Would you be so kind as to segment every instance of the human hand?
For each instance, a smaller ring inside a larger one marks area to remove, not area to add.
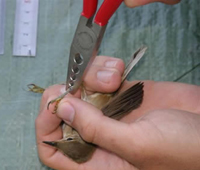
[[[80,165],[73,162],[54,149],[42,143],[43,140],[56,140],[63,137],[59,125],[61,121],[56,115],[52,115],[46,108],[45,103],[56,96],[60,94],[60,90],[61,86],[54,86],[47,90],[43,96],[41,107],[41,111],[36,121],[36,130],[39,156],[46,165],[56,169],[77,169],[81,168],[90,169],[149,169],[183,169],[189,166],[192,169],[200,169],[196,161],[200,155],[198,151],[198,137],[200,136],[199,127],[199,115],[188,112],[200,113],[200,109],[198,105],[200,93],[199,87],[175,83],[171,83],[144,81],[144,101],[140,108],[134,111],[125,117],[119,122],[103,116],[101,112],[90,105],[74,97],[68,97],[62,100],[59,106],[58,115],[69,122],[66,117],[70,115],[70,111],[69,104],[73,106],[75,110],[75,115],[72,121],[71,125],[76,128],[81,135],[86,141],[95,143],[101,147],[96,150],[91,160]],[[98,60],[98,57],[95,63],[99,66],[92,67],[85,80],[88,88],[93,91],[97,90],[107,92],[115,90],[120,83],[120,76],[123,71],[123,63],[119,60],[113,68],[108,69],[114,71],[109,82],[105,83],[100,82],[96,77],[97,71],[105,69],[104,64],[107,59]],[[125,83],[125,89],[135,82]],[[169,110],[171,109],[180,109],[178,110]],[[76,96],[80,96],[77,92]],[[193,159],[188,159],[193,156]]]
[[[60,125],[61,120],[57,118],[57,116],[51,114],[52,111],[50,106],[50,111],[46,110],[46,102],[49,101],[62,93],[65,87],[66,86],[57,85],[52,87],[51,87],[44,92],[41,103],[40,113],[36,121],[36,130],[37,140],[39,155],[42,161],[47,165],[53,168],[62,169],[62,164],[56,162],[60,157],[55,156],[55,161],[50,161],[49,163],[49,159],[52,155],[61,155],[65,159],[67,158],[58,152],[58,154],[54,154],[55,149],[51,150],[51,148],[41,142],[45,140],[50,140],[62,138],[62,134],[61,130]],[[124,70],[124,63],[119,59],[115,59],[101,56],[96,58],[92,66],[84,80],[84,87],[89,91],[94,91],[97,89],[104,92],[111,92],[115,90],[119,87],[121,79],[121,75]],[[79,91],[75,96],[80,97]],[[70,165],[69,169],[73,168]],[[66,167],[66,161],[64,163]],[[61,87],[63,89],[60,91]]]
[[[180,2],[180,0],[124,0],[125,4],[129,7],[134,8],[132,7],[140,6],[155,2],[160,2],[171,5],[175,4]]]

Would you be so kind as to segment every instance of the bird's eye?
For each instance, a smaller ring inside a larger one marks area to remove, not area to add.
[[[74,139],[72,138],[67,138],[67,141],[72,141]]]

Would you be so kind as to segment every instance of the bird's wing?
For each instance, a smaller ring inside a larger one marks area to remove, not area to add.
[[[143,86],[144,88],[143,82],[139,82],[120,94],[115,96],[106,106],[101,109],[104,114],[105,115],[114,119],[118,119],[117,120],[121,118],[132,111],[133,110],[138,108],[141,104],[143,100],[144,91],[143,90]]]

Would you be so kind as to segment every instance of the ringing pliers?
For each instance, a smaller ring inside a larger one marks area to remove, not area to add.
[[[83,78],[87,71],[90,65],[93,61],[96,56],[104,34],[108,21],[120,5],[123,0],[104,0],[96,15],[95,15],[97,8],[98,0],[83,0],[83,10],[81,14],[77,28],[71,45],[69,60],[68,65],[68,71],[66,83],[66,90],[71,92],[73,95],[77,91],[82,82]]]

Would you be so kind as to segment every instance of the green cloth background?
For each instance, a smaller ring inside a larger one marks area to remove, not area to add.
[[[67,70],[69,51],[73,36],[82,8],[82,0],[40,0],[38,25],[37,48],[37,57],[16,57],[12,55],[15,9],[15,0],[6,0],[6,17],[5,40],[5,51],[4,55],[0,55],[0,170],[44,170],[49,169],[38,160],[35,138],[35,131],[34,122],[38,112],[41,95],[30,93],[24,90],[29,83],[34,83],[43,87],[47,87],[55,83],[65,82]],[[173,81],[194,67],[196,68],[177,81],[193,84],[200,85],[200,47],[200,0],[182,0],[180,4],[173,6],[156,3],[132,9],[127,8],[123,3],[110,20],[102,43],[98,54],[113,56],[120,58],[127,62],[129,57],[140,47],[145,44],[148,48],[148,51],[129,77],[131,80],[136,79],[147,79],[159,81]]]

